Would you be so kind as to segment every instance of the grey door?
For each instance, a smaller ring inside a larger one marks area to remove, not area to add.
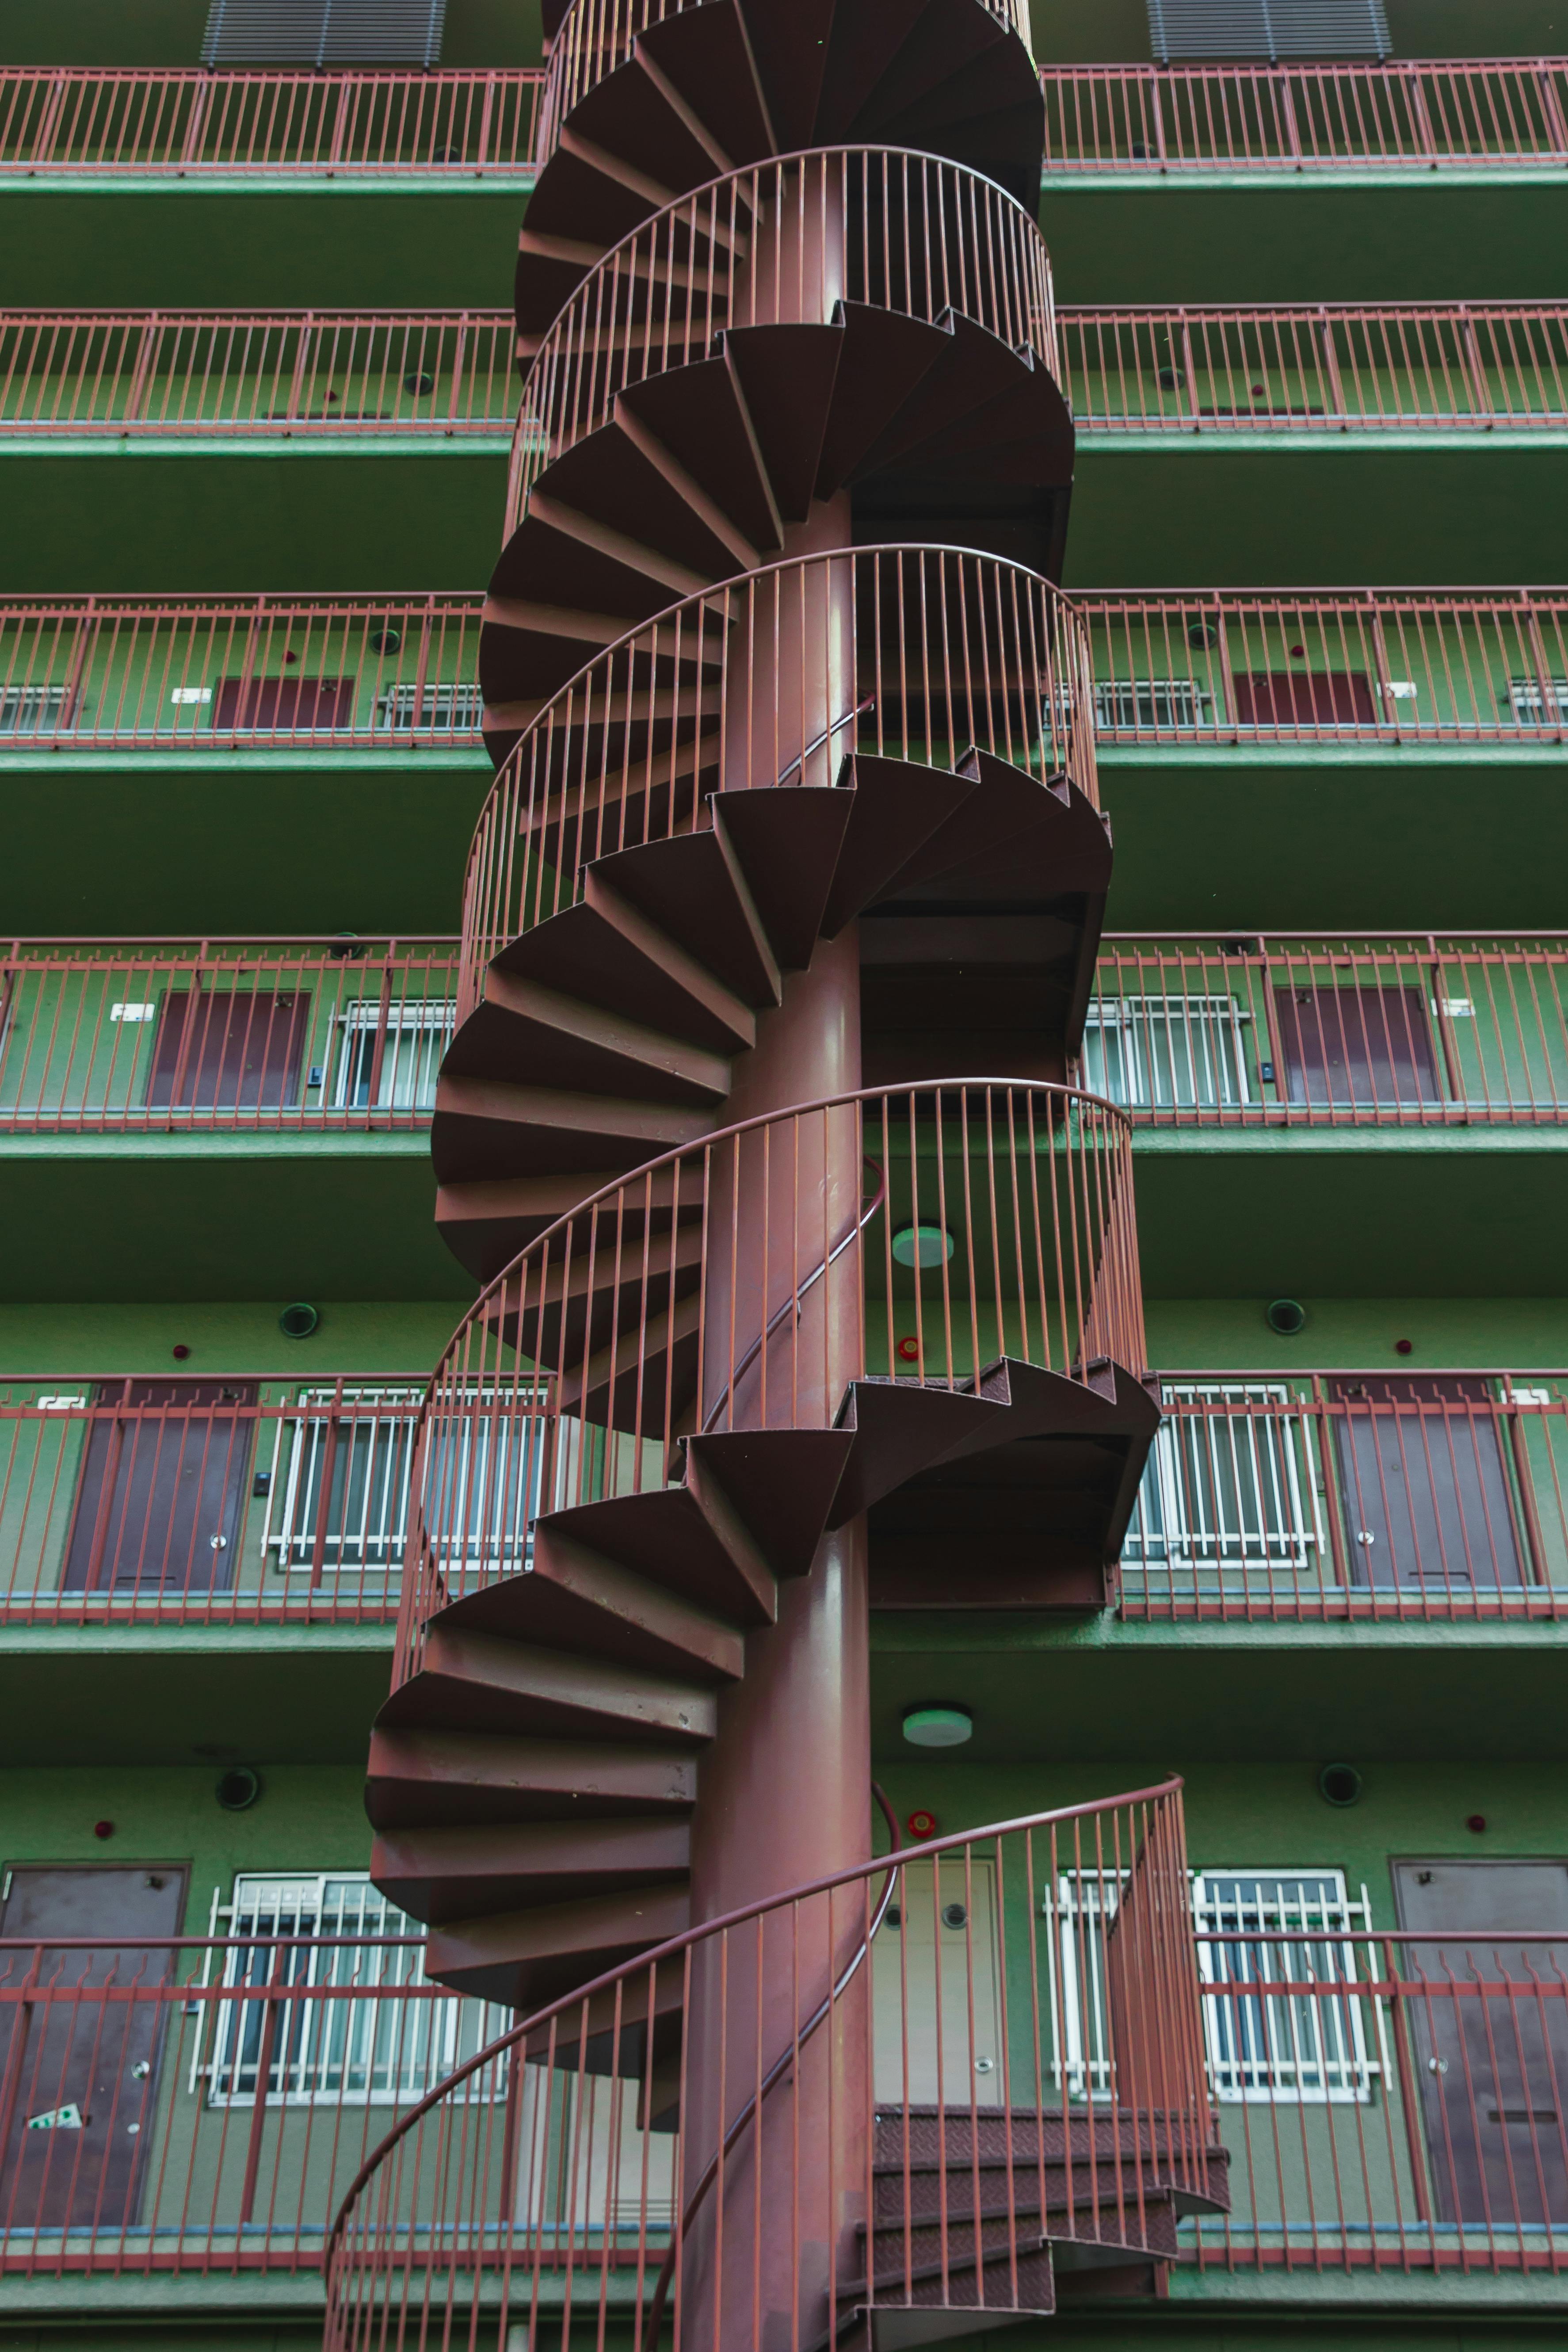
[[[1404,1974],[1417,1989],[1403,2001],[1420,2090],[1435,2213],[1439,2221],[1505,2231],[1568,2224],[1568,1861],[1479,1863],[1435,1860],[1397,1862],[1393,1870],[1402,1927],[1451,1933],[1404,1947]],[[1559,1941],[1520,1942],[1531,1930]]]
[[[28,1941],[0,1952],[0,2210],[9,2230],[120,2231],[136,2220],[143,2176],[150,2163],[165,2017],[163,2003],[108,1998],[110,1991],[173,1982],[176,1953],[148,1940],[180,1933],[185,1893],[184,1869],[144,1864],[112,1868],[17,1865],[7,1871],[0,1935]],[[83,1953],[63,1948],[58,1938],[112,1938],[108,1948]]]
[[[1511,1488],[1485,1377],[1452,1375],[1422,1377],[1376,1376],[1330,1382],[1352,1578],[1363,1587],[1415,1587],[1436,1597],[1518,1589],[1523,1580]]]
[[[1352,983],[1342,986],[1283,985],[1274,988],[1275,1020],[1289,1102],[1300,1104],[1390,1108],[1439,1102],[1442,1098],[1425,994],[1420,988]]]
[[[93,1419],[77,1496],[64,1580],[68,1592],[109,1591],[123,1597],[203,1598],[231,1590],[237,1560],[258,1393],[255,1382],[208,1382],[133,1379],[100,1392],[97,1402],[122,1409]]]

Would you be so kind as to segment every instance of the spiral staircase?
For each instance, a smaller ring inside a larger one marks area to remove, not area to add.
[[[657,1963],[631,2058],[605,1979],[712,1916],[712,1846],[737,1745],[765,1733],[770,1674],[830,1552],[863,1546],[873,1604],[894,1608],[1098,1607],[1159,1414],[1145,1381],[1125,1123],[1073,1088],[1111,856],[1095,792],[1088,646],[1053,585],[1067,526],[1073,428],[1054,373],[1048,270],[1032,218],[1042,134],[1038,81],[1007,0],[580,0],[552,23],[544,162],[520,243],[516,315],[529,375],[514,460],[510,530],[487,601],[480,667],[498,782],[469,861],[458,1025],[441,1076],[432,1139],[442,1234],[484,1290],[437,1373],[422,1424],[395,1686],[374,1731],[368,1796],[377,1885],[428,1929],[431,1977],[530,2014],[591,1988],[574,2065],[642,2073],[647,2125],[680,2128],[688,1978]],[[1139,2210],[1074,2186],[1028,2115],[981,2145],[910,2104],[876,2121],[871,2173],[903,2131],[901,2207],[872,2195],[838,2338],[910,2344],[1047,2312],[1076,2277],[1147,2293],[1173,2249],[1178,2189],[1152,2176]],[[994,2228],[984,2178],[1031,2134],[1039,2191]],[[1159,2149],[1140,2110],[1097,2125],[1111,2168]],[[929,2142],[922,2189],[910,2190],[909,2131]],[[973,2225],[966,2261],[948,2256],[949,2210]]]

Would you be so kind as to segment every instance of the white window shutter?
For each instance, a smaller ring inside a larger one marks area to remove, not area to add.
[[[201,55],[203,64],[213,66],[248,64],[303,65],[403,64],[432,66],[439,60],[447,0],[211,0]]]
[[[1147,0],[1152,56],[1158,62],[1254,61],[1385,58],[1393,49],[1383,0]]]

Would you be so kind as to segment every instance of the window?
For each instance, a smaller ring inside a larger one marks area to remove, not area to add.
[[[210,2105],[254,2105],[261,2086],[268,2105],[400,2105],[420,2096],[510,2022],[510,2012],[430,1988],[424,1975],[421,1944],[385,1948],[376,1939],[424,1935],[377,1892],[363,1872],[238,1875],[229,1906],[214,1906],[212,1932],[258,1941],[222,1954],[223,1985],[331,1988],[335,1996],[264,2000],[250,1997],[212,2004],[213,2030],[205,2065],[199,2053],[193,2067],[193,2093],[205,2074]],[[389,1985],[406,1989],[406,1999],[359,1997]],[[483,2069],[472,2081],[476,2096],[484,2089]]]
[[[483,690],[477,683],[430,682],[421,689],[413,682],[395,685],[383,694],[377,702],[377,722],[381,727],[403,730],[414,729],[416,701],[420,709],[419,725],[425,729],[457,733],[478,733],[482,727]]]
[[[1118,679],[1096,682],[1095,690],[1096,726],[1108,730],[1142,730],[1187,729],[1214,724],[1213,697],[1193,681],[1181,678],[1156,678],[1145,680]]]
[[[1251,1015],[1230,995],[1112,996],[1091,1001],[1086,1017],[1082,1054],[1084,1087],[1120,1105],[1157,1108],[1238,1108],[1250,1101],[1241,1028]]]
[[[51,732],[58,729],[63,718],[66,690],[64,685],[27,685],[0,688],[0,735],[32,735]]]
[[[275,1423],[262,1549],[275,1554],[279,1568],[294,1575],[348,1570],[395,1571],[401,1566],[406,1527],[409,1477],[416,1412],[424,1388],[303,1391],[298,1418]],[[317,1561],[317,1542],[324,1523],[321,1561]]]
[[[539,1514],[546,1421],[534,1407],[547,1402],[544,1389],[536,1391],[524,1382],[499,1398],[495,1391],[466,1396],[442,1390],[432,1407],[423,1479],[422,1509],[442,1574],[461,1578],[476,1571],[487,1576],[522,1570],[531,1552],[531,1520]],[[598,1445],[598,1434],[565,1419],[555,1424],[561,1451],[555,1466],[566,1491],[589,1496],[599,1490],[593,1463],[580,1465],[576,1449]]]
[[[433,1108],[440,1064],[455,1024],[455,999],[398,999],[384,1009],[379,1000],[368,999],[353,1003],[339,1019],[342,1034],[333,1098],[335,1108],[422,1110]],[[379,1073],[375,1068],[377,1038],[384,1038]]]
[[[1560,726],[1568,720],[1568,678],[1553,677],[1547,681],[1544,689],[1540,679],[1513,678],[1509,681],[1507,713],[1520,727]]]
[[[259,62],[324,65],[406,61],[432,68],[440,58],[446,0],[211,0],[201,55],[204,66]]]
[[[1206,2055],[1213,2094],[1222,2104],[1327,2105],[1366,2101],[1385,2061],[1374,2004],[1358,1988],[1355,1937],[1371,1927],[1364,1887],[1358,1902],[1349,1899],[1342,1873],[1336,1870],[1281,1871],[1205,1871],[1194,1878],[1194,1903]]]
[[[1156,1436],[1123,1547],[1123,1566],[1153,1572],[1287,1570],[1299,1574],[1323,1558],[1324,1538],[1317,1500],[1318,1466],[1311,1433],[1283,1384],[1173,1385],[1165,1390],[1166,1415]]]
[[[1291,58],[1331,59],[1389,57],[1393,48],[1383,0],[1147,0],[1152,53],[1157,63],[1206,59],[1272,61]]]

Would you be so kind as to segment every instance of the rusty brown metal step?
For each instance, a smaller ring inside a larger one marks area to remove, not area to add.
[[[689,1828],[685,1821],[597,1821],[403,1828],[376,1837],[369,1874],[379,1890],[410,1916],[432,1926],[686,1884],[689,1864]]]
[[[821,919],[823,936],[835,938],[846,924],[870,907],[908,866],[919,849],[966,805],[977,787],[973,780],[944,770],[877,755],[854,752],[840,772],[840,783],[853,794],[849,820]]]
[[[420,1669],[388,1698],[376,1719],[379,1727],[533,1734],[549,1738],[668,1742],[672,1747],[700,1748],[715,1735],[716,1700],[712,1688],[657,1675],[622,1664],[581,1657],[492,1635],[436,1626],[428,1635]]]
[[[1006,1408],[960,1389],[917,1381],[866,1378],[852,1382],[838,1416],[837,1426],[851,1434],[854,1442],[833,1507],[832,1525],[841,1526],[967,1441],[978,1444],[986,1433],[997,1444]]]
[[[1224,2210],[1228,2154],[1222,2147],[1198,2143],[1191,2117],[1123,2108],[1063,2115],[1061,2110],[910,2106],[879,2108],[873,2131],[873,2171],[948,2170],[975,2162],[981,2165],[1011,2162],[1016,2170],[1043,2162],[1106,2166],[1140,2159],[1145,2179],[1173,2199],[1177,2213]]]
[[[489,1584],[442,1610],[431,1623],[481,1631],[549,1648],[556,1648],[719,1685],[740,1679],[744,1670],[744,1638],[731,1623],[573,1538],[560,1517],[538,1527],[529,1571]]]
[[[725,1057],[755,1044],[755,1008],[723,982],[680,942],[616,888],[605,856],[585,871],[583,898],[513,940],[496,958],[494,969],[539,979],[613,1013],[635,1004],[652,1025]]]
[[[716,355],[679,369],[646,378],[621,394],[618,405],[638,419],[732,521],[734,527],[758,552],[754,562],[783,552],[784,527],[755,427],[736,373],[728,337],[721,335]]]
[[[807,1574],[831,1514],[853,1441],[846,1431],[763,1431],[714,1432],[685,1441],[686,1484],[709,1525],[734,1552],[752,1563],[749,1572],[759,1579],[764,1570],[782,1580]]]
[[[735,1626],[755,1626],[772,1622],[776,1612],[776,1578],[767,1558],[736,1513],[719,1511],[689,1484],[651,1489],[644,1493],[586,1503],[537,1521],[536,1541],[558,1527],[572,1538],[621,1562],[655,1584],[662,1585]]]
[[[375,1830],[546,1820],[575,1821],[685,1814],[696,1800],[696,1758],[691,1751],[612,1742],[548,1740],[523,1735],[379,1727],[372,1732],[365,1808]]]
[[[696,1139],[714,1124],[701,1110],[643,1099],[521,1084],[497,1077],[444,1074],[439,1077],[432,1125],[432,1159],[438,1183],[598,1169],[597,1184]]]
[[[591,1091],[675,1104],[709,1105],[722,1100],[730,1090],[731,1057],[664,1032],[622,1011],[606,1009],[516,972],[491,969],[486,973],[483,998],[463,1023],[447,1053],[443,1068],[456,1076],[490,1076],[564,1091]]]
[[[782,975],[748,887],[720,831],[710,829],[625,849],[598,862],[596,868],[614,889],[672,937],[745,1003],[760,1007],[782,1000]]]
[[[426,1944],[426,1972],[436,1982],[527,2012],[542,2006],[683,1932],[689,1923],[689,1899],[684,1887],[668,1886],[444,1924],[433,1930]],[[565,2022],[574,2030],[577,2021],[574,2011]]]
[[[900,2267],[906,2250],[910,2260],[921,2264],[958,2257],[973,2263],[979,2254],[1004,2256],[1016,2241],[1070,2246],[1079,2263],[1124,2259],[1129,2252],[1173,2260],[1178,2252],[1176,2216],[1171,2196],[1130,2185],[1120,2198],[1109,2169],[1095,2187],[1085,2179],[1042,2190],[1034,2173],[1001,2174],[976,2212],[972,2179],[961,2168],[946,2179],[947,2200],[934,2193],[921,2200],[924,2210],[886,2214],[871,2227],[877,2274]]]

